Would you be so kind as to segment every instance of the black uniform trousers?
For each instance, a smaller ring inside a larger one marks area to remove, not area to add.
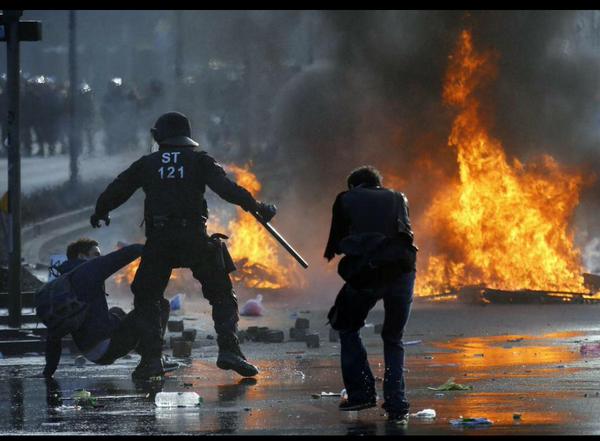
[[[114,307],[108,311],[120,319],[120,325],[111,333],[109,346],[106,352],[96,363],[103,365],[108,365],[113,363],[118,359],[126,355],[137,348],[141,340],[145,333],[145,329],[140,328],[140,322],[137,316],[138,312],[134,309],[127,314],[120,308]],[[161,340],[165,333],[170,311],[170,305],[168,300],[162,298],[161,305],[160,318],[162,334],[161,333]]]
[[[219,266],[215,248],[210,247],[205,231],[199,226],[183,228],[166,226],[160,229],[153,229],[147,233],[147,239],[138,269],[131,287],[134,297],[134,306],[146,331],[140,342],[139,352],[144,357],[156,357],[161,355],[161,330],[160,321],[161,309],[160,302],[167,286],[173,268],[189,268],[197,280],[201,283],[204,296],[212,306],[212,314],[219,347],[237,344],[238,303],[228,274],[225,269]]]

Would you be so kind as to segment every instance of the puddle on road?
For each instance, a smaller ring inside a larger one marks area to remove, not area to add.
[[[513,335],[456,338],[445,342],[432,342],[431,347],[453,351],[434,353],[434,363],[428,364],[452,364],[456,365],[466,372],[480,371],[497,368],[546,366],[550,365],[561,366],[581,360],[581,356],[578,349],[564,345],[549,344],[543,345],[544,340],[554,343],[561,340],[584,335],[584,332],[570,332],[554,333],[537,336]]]
[[[197,359],[189,366],[167,375],[162,391],[196,391],[204,400],[202,407],[189,409],[157,409],[130,381],[128,375],[113,379],[115,370],[98,370],[88,380],[78,376],[58,379],[64,398],[69,397],[74,389],[84,387],[100,398],[104,408],[88,410],[53,411],[52,403],[58,404],[58,398],[47,398],[43,380],[18,377],[0,385],[0,392],[10,399],[10,405],[0,409],[0,431],[22,430],[31,433],[41,429],[48,433],[62,433],[83,430],[98,433],[125,434],[207,433],[222,434],[274,433],[315,434],[381,434],[386,424],[380,408],[362,412],[356,421],[336,410],[339,398],[312,399],[312,393],[339,392],[343,386],[338,358],[321,356],[314,358],[258,359],[252,360],[262,371],[255,379],[243,379],[232,371],[222,371],[215,366],[214,360]],[[577,422],[570,413],[550,404],[576,402],[576,393],[553,390],[547,380],[540,380],[539,372],[546,372],[545,376],[557,378],[568,374],[564,368],[558,376],[555,367],[581,360],[578,348],[563,340],[584,335],[578,331],[537,336],[513,335],[456,338],[442,342],[431,342],[434,358],[429,360],[418,354],[407,355],[407,384],[412,411],[428,408],[435,408],[439,418],[431,422],[411,419],[409,434],[433,429],[450,433],[464,429],[451,429],[449,422],[450,418],[484,416],[494,421],[494,425],[486,430],[490,434],[520,426],[526,431],[541,426],[576,427]],[[467,384],[493,376],[504,370],[511,372],[502,379],[510,379],[530,368],[535,374],[531,381],[540,389],[534,392],[498,390],[488,383],[476,385],[475,390],[462,392],[444,392],[444,397],[435,397],[438,392],[426,390],[426,386],[438,386],[457,371],[456,382]],[[369,357],[374,375],[383,376],[382,355],[373,355]],[[522,413],[522,420],[512,420],[515,412]],[[68,406],[72,404],[68,399],[61,404]],[[474,377],[460,377],[465,372]],[[380,398],[382,384],[378,383]]]

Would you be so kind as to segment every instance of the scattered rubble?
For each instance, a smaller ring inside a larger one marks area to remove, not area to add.
[[[289,332],[290,338],[291,340],[296,341],[305,341],[305,340],[307,333],[307,329],[290,328]]]
[[[306,343],[308,348],[318,348],[320,347],[320,343],[319,334],[315,332],[309,334],[307,334],[305,338]]]
[[[171,311],[175,311],[182,310],[183,308],[185,297],[185,293],[177,293],[174,297],[170,299],[170,307]]]
[[[410,345],[417,345],[422,343],[422,340],[413,340],[415,341],[411,341],[403,342],[403,343],[405,346]]]
[[[191,341],[191,342],[195,341],[197,333],[197,330],[195,329],[184,329],[182,332],[182,337],[187,341]]]
[[[282,343],[284,340],[284,332],[280,330],[274,330],[267,327],[263,327],[251,326],[245,331],[238,332],[238,337],[245,341],[247,339],[252,341],[270,343]]]
[[[173,343],[173,357],[180,358],[185,358],[191,356],[192,345],[192,341],[187,341],[182,338],[177,338]]]
[[[580,353],[584,356],[600,356],[600,343],[595,343],[597,344],[585,344],[581,345],[580,349]]]
[[[469,427],[476,426],[486,426],[494,424],[492,421],[486,418],[481,417],[477,418],[469,418],[459,417],[459,419],[451,419],[450,422],[453,426],[465,426]]]
[[[183,320],[169,320],[167,324],[167,327],[170,332],[183,332],[184,330],[184,325]]]
[[[303,318],[297,318],[294,327],[297,329],[309,329],[310,325],[310,323],[309,319]]]
[[[437,387],[428,387],[428,389],[438,391],[444,391],[465,390],[472,390],[473,386],[469,385],[465,385],[459,384],[454,382],[454,377],[451,377],[443,384]]]
[[[75,401],[75,406],[88,407],[90,406],[93,407],[97,406],[97,402],[96,398],[92,397],[92,393],[84,389],[80,389],[75,391],[72,397]]]
[[[418,418],[429,419],[435,419],[436,417],[436,411],[433,409],[424,409],[422,410],[412,414],[410,414],[410,416]]]
[[[158,407],[193,407],[201,405],[203,403],[203,399],[195,392],[158,392],[155,397],[155,405]]]
[[[340,393],[330,392],[323,392],[323,391],[319,394],[311,394],[312,398],[319,399],[317,398],[332,397],[341,397],[341,391]]]

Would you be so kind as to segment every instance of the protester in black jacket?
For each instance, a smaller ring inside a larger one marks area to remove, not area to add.
[[[360,410],[376,406],[377,397],[375,383],[359,333],[360,328],[364,326],[366,316],[379,300],[383,298],[385,314],[382,333],[385,366],[384,383],[384,407],[391,422],[405,424],[408,420],[409,403],[406,398],[403,372],[404,352],[402,341],[403,332],[409,316],[415,280],[416,248],[413,244],[413,235],[408,213],[408,201],[404,195],[383,187],[381,174],[370,165],[354,170],[348,177],[348,190],[339,194],[334,203],[330,234],[324,256],[330,261],[337,254],[344,254],[337,271],[347,281],[338,295],[328,316],[332,327],[340,332],[342,377],[349,397],[339,405],[340,410],[351,411]]]

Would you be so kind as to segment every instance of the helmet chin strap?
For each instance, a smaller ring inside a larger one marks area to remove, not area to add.
[[[158,132],[156,128],[154,127],[153,126],[150,130],[151,133],[154,140],[157,144],[160,144],[160,142],[157,135],[158,135]]]

